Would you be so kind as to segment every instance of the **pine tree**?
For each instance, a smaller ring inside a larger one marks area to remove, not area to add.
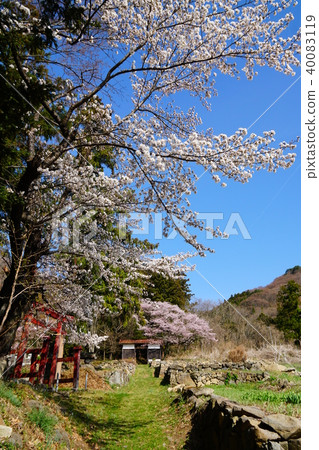
[[[300,301],[301,289],[299,284],[294,281],[290,281],[279,290],[277,297],[277,316],[275,320],[277,328],[283,332],[286,339],[294,339],[296,343],[300,343],[301,335],[301,316]]]

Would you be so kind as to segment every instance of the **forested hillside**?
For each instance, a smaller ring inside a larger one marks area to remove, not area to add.
[[[278,312],[278,304],[279,292],[283,293],[292,282],[292,287],[296,290],[296,294],[299,298],[294,312],[287,312],[287,321],[292,314],[294,316],[294,327],[298,328],[300,334],[300,294],[298,295],[301,283],[301,266],[295,266],[286,270],[284,274],[276,278],[266,286],[248,290],[233,295],[227,300],[215,307],[200,313],[213,326],[220,343],[222,342],[236,345],[243,344],[249,347],[260,347],[266,343],[265,338],[268,342],[277,343],[289,341],[289,334],[283,332],[282,326],[276,324]],[[297,315],[297,326],[295,321]]]

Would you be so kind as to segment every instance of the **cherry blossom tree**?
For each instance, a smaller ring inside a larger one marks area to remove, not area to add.
[[[142,328],[146,337],[162,339],[165,343],[172,344],[188,344],[200,340],[217,341],[215,333],[213,333],[208,324],[204,319],[199,318],[196,314],[184,311],[177,306],[166,302],[142,301],[141,306],[147,323]]]
[[[257,75],[256,66],[267,66],[289,75],[294,75],[293,67],[299,65],[299,34],[287,37],[285,31],[293,19],[290,0],[257,0],[253,2],[237,0],[79,0],[63,1],[5,0],[0,6],[1,94],[1,164],[0,175],[1,237],[7,247],[9,270],[0,293],[0,355],[8,352],[21,318],[28,308],[37,285],[36,276],[44,264],[43,274],[49,266],[59,278],[71,279],[74,268],[66,259],[54,259],[53,253],[84,257],[88,262],[87,275],[95,264],[111,289],[130,285],[116,276],[116,266],[133,278],[150,271],[159,270],[171,273],[179,258],[159,258],[127,243],[110,232],[121,212],[164,212],[164,236],[174,229],[202,256],[207,249],[192,233],[179,225],[181,219],[189,227],[203,230],[205,225],[191,208],[189,196],[196,191],[196,166],[206,169],[214,182],[224,187],[228,178],[245,183],[260,169],[271,171],[289,167],[294,161],[294,143],[282,142],[274,145],[275,131],[269,130],[258,136],[242,128],[229,135],[216,135],[212,129],[201,130],[202,122],[194,107],[184,111],[174,103],[174,94],[188,92],[209,108],[210,98],[216,94],[215,83],[216,73],[238,77],[242,74],[251,80]],[[84,211],[96,214],[96,236],[89,241],[73,239],[73,245],[55,246],[53,236],[67,216],[73,224],[81,220]],[[223,235],[218,228],[210,231],[216,236]]]

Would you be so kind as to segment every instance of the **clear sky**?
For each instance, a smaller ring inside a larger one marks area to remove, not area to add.
[[[224,231],[230,218],[240,217],[252,239],[244,239],[237,222],[233,225],[238,231],[238,236],[232,235],[227,239],[214,239],[205,242],[215,249],[215,254],[208,254],[205,258],[197,257],[189,261],[196,264],[197,271],[188,274],[194,298],[217,300],[247,289],[265,285],[284,273],[286,269],[301,264],[300,229],[300,143],[296,149],[297,156],[295,164],[289,170],[281,170],[274,174],[263,171],[257,172],[247,184],[226,181],[228,185],[224,189],[212,181],[207,173],[197,183],[198,192],[196,196],[191,197],[193,209],[201,213],[223,213],[223,220],[217,220],[213,223]],[[270,69],[257,67],[259,75],[249,82],[242,74],[240,81],[218,74],[215,86],[219,96],[212,98],[212,112],[207,112],[195,103],[196,107],[203,119],[203,127],[213,127],[215,134],[224,133],[231,134],[241,127],[249,128],[249,132],[259,134],[266,130],[276,130],[276,142],[294,140],[300,133],[300,70],[296,68],[296,76],[289,77]],[[153,242],[159,242],[159,249],[168,254],[191,250],[181,238],[156,240],[152,233],[139,237],[146,237]],[[176,97],[176,102],[188,108],[194,104],[194,100],[185,95]],[[292,9],[296,19],[290,30],[291,34],[299,28],[300,18],[300,6]],[[222,295],[218,295],[212,284]],[[236,212],[240,216],[230,216]]]

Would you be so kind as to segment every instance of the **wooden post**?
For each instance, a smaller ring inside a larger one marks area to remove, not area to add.
[[[56,332],[57,332],[54,344],[53,353],[52,357],[51,364],[49,379],[48,386],[49,388],[53,388],[56,372],[58,354],[61,336],[62,326],[62,322],[58,322],[57,329],[56,327]]]
[[[35,379],[36,379],[37,373],[36,366],[38,362],[38,355],[40,352],[40,350],[33,350],[32,353],[30,369],[30,374],[29,379],[30,383],[34,383]]]
[[[80,355],[82,347],[74,347],[74,363],[73,382],[73,388],[74,390],[78,390],[79,384],[79,378],[80,360]]]
[[[46,337],[43,342],[43,345],[40,354],[40,361],[38,373],[38,383],[43,385],[45,370],[48,358],[49,348],[51,339],[49,338],[51,337]]]
[[[61,334],[59,345],[58,352],[58,358],[63,358],[64,348],[64,338]],[[61,379],[62,367],[62,361],[58,361],[57,363],[56,370],[55,379],[57,378],[57,374],[59,373]]]
[[[56,393],[58,391],[59,381],[59,375],[60,377],[59,371],[56,376]]]
[[[28,316],[27,314],[26,319],[22,333],[21,340],[20,344],[18,348],[17,355],[13,377],[14,378],[20,378],[21,376],[22,367],[24,356],[27,347],[27,343],[29,332],[30,318],[29,314]]]

